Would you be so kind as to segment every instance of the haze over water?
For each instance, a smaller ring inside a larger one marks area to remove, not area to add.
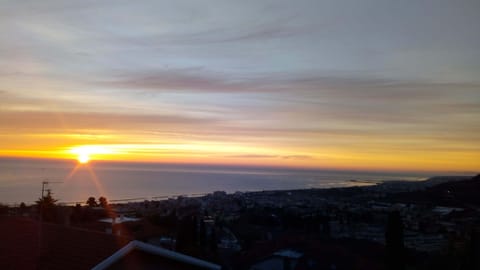
[[[361,182],[351,182],[357,180],[375,183],[379,181],[400,180],[416,181],[424,179],[432,175],[421,173],[364,172],[342,171],[303,170],[280,168],[267,168],[220,166],[180,165],[149,163],[129,163],[93,162],[87,165],[79,165],[76,171],[72,174],[77,165],[75,161],[64,161],[21,159],[0,159],[0,203],[17,204],[21,202],[32,203],[40,197],[42,181],[48,181],[52,182],[49,187],[59,201],[64,203],[83,202],[90,196],[98,197],[105,196],[110,200],[136,199],[141,200],[162,199],[166,196],[192,195],[217,191],[224,191],[228,192],[291,189],[339,187],[369,184]]]

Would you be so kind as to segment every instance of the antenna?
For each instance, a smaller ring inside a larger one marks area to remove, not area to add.
[[[49,184],[53,184],[64,183],[60,181],[50,181],[44,180],[46,181],[42,181],[42,185],[41,198],[43,199],[45,196],[45,191],[49,192],[52,190],[49,188],[47,188]]]

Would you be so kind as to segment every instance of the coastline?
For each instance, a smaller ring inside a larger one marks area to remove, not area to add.
[[[363,190],[371,192],[382,192],[386,194],[405,192],[409,192],[420,191],[433,186],[445,183],[468,180],[474,177],[475,175],[469,176],[465,176],[435,176],[427,178],[423,180],[416,181],[406,180],[389,181],[381,180],[376,180],[372,181],[352,179],[347,182],[355,183],[360,185],[315,188],[283,189],[259,190],[242,191],[228,192],[220,190],[203,193],[181,194],[177,194],[149,197],[143,197],[119,199],[114,199],[110,200],[111,203],[121,205],[125,203],[136,203],[148,201],[150,202],[171,200],[175,200],[181,198],[189,199],[192,198],[201,198],[214,195],[216,193],[221,193],[227,195],[243,195],[269,193],[272,194],[276,193],[307,192],[317,191],[322,193],[337,192],[356,190],[356,191]],[[77,203],[85,204],[82,202],[61,202],[61,204],[73,206]]]

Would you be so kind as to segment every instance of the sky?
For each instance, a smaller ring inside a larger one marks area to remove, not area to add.
[[[242,1],[116,1],[8,1],[0,0],[0,156],[74,159],[87,156],[90,160],[105,160],[282,166],[337,169],[478,172],[480,162],[480,1],[411,0],[403,1],[386,0]]]

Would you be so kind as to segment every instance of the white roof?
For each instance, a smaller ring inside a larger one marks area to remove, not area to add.
[[[284,257],[290,258],[297,259],[303,256],[303,254],[299,252],[289,249],[284,249],[286,250],[281,250],[274,253],[274,255]]]
[[[113,218],[107,218],[101,219],[98,221],[102,222],[109,223],[119,224],[124,222],[137,221],[141,219],[137,218],[133,218],[121,216],[122,217],[116,217],[113,221]]]
[[[207,269],[217,270],[221,270],[221,266],[216,264],[215,264],[186,255],[159,247],[148,244],[140,241],[134,240],[94,267],[93,266],[92,270],[102,270],[109,269],[107,268],[124,257],[129,253],[134,250],[138,250],[163,257],[195,266],[200,267]]]
[[[446,207],[440,206],[436,206],[432,211],[442,215],[446,215],[449,214],[454,211],[462,211],[465,209],[461,208]]]

